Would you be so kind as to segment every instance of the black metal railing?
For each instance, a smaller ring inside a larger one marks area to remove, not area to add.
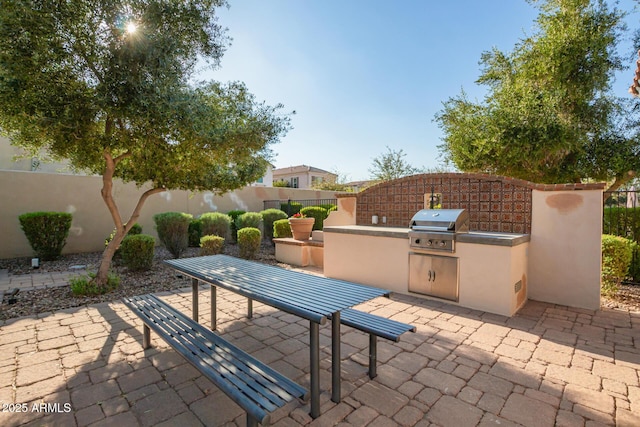
[[[640,191],[633,188],[627,190],[620,190],[612,192],[604,202],[603,217],[603,234],[608,234],[621,236],[640,244]],[[633,284],[640,285],[640,255],[637,249],[633,251],[633,256],[629,272],[629,276],[625,282]]]
[[[264,209],[268,209],[272,208],[279,209],[290,215],[292,215],[300,211],[301,208],[312,206],[321,206],[326,208],[337,205],[337,199],[334,198],[330,199],[317,199],[295,200],[291,199],[283,200],[264,200]]]

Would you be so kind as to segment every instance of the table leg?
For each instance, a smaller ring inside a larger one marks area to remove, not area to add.
[[[198,279],[192,278],[192,317],[197,323],[199,318],[198,309],[198,296],[199,290]]]
[[[341,340],[340,331],[340,313],[339,311],[332,314],[331,322],[332,320],[332,402],[339,403],[341,399],[341,359],[340,344]]]
[[[248,312],[247,316],[250,320],[253,316],[253,301],[251,298],[247,298]]]
[[[319,324],[312,321],[310,321],[310,373],[311,409],[310,416],[313,418],[317,418],[320,414],[320,370],[319,363],[320,365],[319,344]]]
[[[210,286],[211,308],[211,330],[216,330],[217,328],[217,287],[213,285]]]

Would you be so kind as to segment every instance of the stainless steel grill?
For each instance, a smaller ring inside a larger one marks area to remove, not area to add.
[[[464,209],[425,209],[417,212],[412,218],[409,225],[411,229],[409,232],[410,248],[415,249],[431,250],[455,253],[455,244],[456,234],[469,232],[469,213]]]

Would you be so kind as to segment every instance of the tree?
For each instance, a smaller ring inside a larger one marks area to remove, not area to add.
[[[406,155],[402,149],[398,150],[393,150],[387,146],[387,153],[383,153],[378,157],[373,159],[372,167],[368,170],[372,179],[382,181],[387,181],[418,173],[422,170],[417,168],[416,168],[409,164],[404,158]]]
[[[328,179],[317,182],[312,183],[311,188],[318,190],[338,191],[342,191],[351,192],[352,188],[347,185],[348,175],[342,174],[336,170],[331,171],[335,175],[335,179]]]
[[[445,101],[443,110],[436,115],[436,120],[445,134],[440,148],[450,161],[463,171],[494,173],[545,183],[562,182],[579,182],[584,178],[615,180],[618,186],[639,166],[636,154],[640,146],[637,132],[629,127],[631,117],[635,115],[630,103],[611,95],[611,83],[615,71],[621,69],[621,62],[615,50],[617,41],[624,28],[622,21],[624,13],[616,9],[610,11],[604,0],[528,0],[540,8],[535,34],[519,42],[511,53],[504,53],[495,49],[481,56],[482,73],[477,83],[488,86],[488,93],[482,103],[471,102],[465,93]]]
[[[0,0],[0,126],[16,144],[34,152],[44,149],[56,157],[68,159],[74,168],[103,175],[101,195],[114,221],[116,233],[104,252],[96,279],[98,286],[104,286],[114,252],[138,218],[145,202],[151,195],[172,189],[225,192],[255,181],[264,174],[270,153],[268,147],[289,129],[289,116],[277,113],[283,106],[272,107],[257,102],[242,83],[194,82],[197,60],[204,60],[211,67],[217,66],[228,42],[226,31],[217,23],[216,8],[226,5],[225,0],[205,0],[196,2],[145,0],[133,2],[118,0],[90,0],[66,1],[38,0],[12,1]],[[113,194],[114,178],[147,186],[127,220],[123,218]]]

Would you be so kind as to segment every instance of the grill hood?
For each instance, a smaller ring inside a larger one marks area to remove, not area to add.
[[[466,209],[424,209],[417,212],[411,219],[409,226],[413,231],[421,231],[459,233],[467,233],[469,230],[469,215]]]

